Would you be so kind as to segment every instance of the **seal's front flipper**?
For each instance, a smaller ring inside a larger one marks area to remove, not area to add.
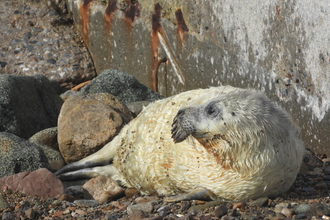
[[[219,198],[213,193],[209,190],[202,187],[199,187],[186,194],[182,194],[177,196],[166,198],[165,197],[164,201],[169,202],[175,202],[191,200],[199,200],[208,201],[215,200],[219,200]]]

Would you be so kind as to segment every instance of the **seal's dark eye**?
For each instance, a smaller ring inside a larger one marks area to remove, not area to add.
[[[213,106],[209,106],[207,110],[207,112],[210,116],[211,115],[215,112],[215,110]]]
[[[216,115],[218,111],[216,107],[213,105],[209,105],[208,107],[207,105],[206,111],[208,115],[213,116],[211,115]]]

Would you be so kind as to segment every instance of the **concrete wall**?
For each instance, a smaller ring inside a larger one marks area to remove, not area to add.
[[[91,54],[98,72],[108,68],[115,68],[133,75],[144,84],[158,90],[162,95],[169,96],[190,89],[228,84],[239,87],[260,89],[291,113],[296,124],[300,127],[302,135],[307,147],[318,153],[325,153],[330,156],[330,49],[330,1],[318,0],[275,1],[271,0],[257,1],[226,0],[218,1],[191,0],[185,1],[164,0],[154,1],[150,0],[126,1],[67,0],[69,8]]]

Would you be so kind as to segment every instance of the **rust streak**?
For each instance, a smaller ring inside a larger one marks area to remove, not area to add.
[[[153,71],[154,76],[153,76],[155,80],[153,81],[152,82],[151,89],[152,87],[153,91],[158,92],[158,70],[161,63],[167,63],[167,58],[165,57],[162,59],[158,60],[157,65],[156,63],[155,71]]]
[[[277,17],[278,19],[281,15],[281,10],[279,5],[276,5],[276,9]]]
[[[181,45],[182,47],[184,44],[184,33],[188,32],[189,30],[185,22],[182,11],[180,10],[182,9],[177,9],[179,10],[176,10],[175,14],[177,22],[177,31],[180,39]]]
[[[107,30],[109,30],[111,21],[112,14],[118,9],[116,5],[117,4],[117,0],[109,0],[107,7],[105,11],[105,18]]]
[[[153,91],[157,91],[158,90],[157,85],[158,84],[157,79],[157,71],[160,64],[158,60],[158,45],[159,41],[158,36],[158,32],[161,27],[160,22],[161,16],[161,12],[162,8],[158,2],[154,7],[155,12],[152,15],[152,34],[151,32],[152,41],[151,48],[153,57],[152,62],[151,84],[151,88]]]
[[[182,32],[188,32],[189,30],[185,22],[181,9],[177,9],[175,13],[178,25],[178,29]]]
[[[124,12],[125,16],[125,17],[129,22],[133,23],[135,19],[135,17],[139,17],[140,15],[141,6],[139,6],[141,5],[137,2],[134,3],[130,0],[125,1],[128,3],[128,7],[126,8]]]
[[[158,84],[157,79],[158,81],[158,70],[160,63],[164,62],[168,62],[166,61],[162,61],[165,59],[159,60],[158,59],[158,43],[160,43],[166,54],[167,58],[166,60],[168,60],[172,65],[174,72],[177,76],[179,80],[179,82],[183,84],[185,83],[185,79],[177,60],[175,55],[170,45],[169,41],[163,28],[160,23],[161,19],[161,12],[162,8],[158,2],[156,5],[155,3],[155,11],[152,16],[152,42],[151,46],[153,57],[152,63],[151,80],[151,86],[152,90],[157,91],[158,91],[158,87],[157,89]],[[182,25],[184,22],[183,17],[180,21]]]
[[[117,7],[117,0],[109,0],[108,3],[108,4],[105,10],[104,17],[104,22],[103,24],[104,28],[105,36],[107,36],[107,40],[108,46],[107,45],[108,51],[109,52],[107,52],[109,60],[111,59],[111,52],[112,54],[111,47],[111,31],[112,17],[114,13],[118,8]]]
[[[89,8],[93,0],[84,0],[83,4],[80,8],[80,14],[82,18],[81,22],[82,26],[82,36],[85,44],[88,48],[89,40],[88,36],[89,28]]]

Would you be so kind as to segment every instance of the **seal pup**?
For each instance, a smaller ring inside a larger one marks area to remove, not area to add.
[[[229,200],[238,200],[255,199],[261,197],[275,197],[287,191],[293,183],[300,168],[304,150],[303,143],[288,114],[281,108],[261,93],[254,90],[247,90],[226,86],[188,91],[153,103],[146,107],[139,115],[123,128],[119,134],[99,151],[77,162],[67,165],[56,173],[60,179],[69,179],[81,177],[91,177],[102,174],[119,181],[124,185],[137,188],[142,194],[166,196],[180,195],[173,198],[168,198],[167,201],[177,201],[197,198],[205,198]]]

